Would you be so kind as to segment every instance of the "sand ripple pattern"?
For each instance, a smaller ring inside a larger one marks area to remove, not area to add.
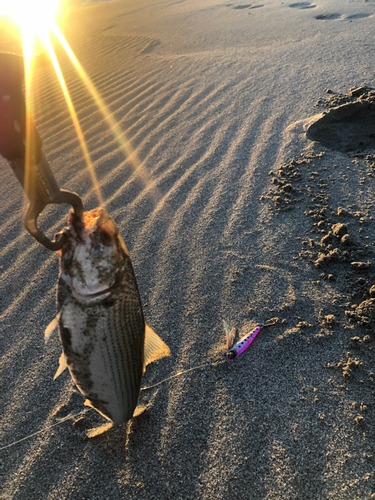
[[[289,243],[307,229],[307,222],[296,225],[293,215],[277,218],[259,198],[270,190],[269,172],[298,152],[296,138],[283,131],[308,112],[303,85],[319,85],[306,80],[306,70],[313,54],[308,44],[303,45],[305,68],[294,64],[296,55],[248,42],[244,49],[219,47],[214,58],[208,49],[173,51],[162,39],[106,30],[71,40],[72,46],[123,133],[115,139],[95,102],[63,53],[59,54],[66,82],[82,127],[107,211],[116,219],[132,258],[148,322],[170,347],[172,356],[148,367],[143,385],[149,385],[192,366],[217,360],[224,347],[223,318],[241,327],[241,333],[283,309],[296,315],[315,308],[320,298],[310,290],[311,275],[306,266],[290,259]],[[266,330],[256,339],[248,356],[230,366],[224,363],[184,375],[141,395],[140,404],[147,407],[142,416],[96,440],[87,441],[85,431],[102,423],[101,417],[91,411],[0,452],[4,453],[6,474],[1,482],[2,498],[89,499],[210,499],[245,498],[257,499],[344,498],[336,495],[347,482],[344,456],[351,446],[340,444],[345,429],[317,443],[315,432],[320,432],[319,408],[313,405],[313,388],[319,384],[325,357],[302,339],[296,348],[293,336],[278,339],[278,331]],[[1,337],[0,392],[0,448],[83,409],[83,400],[66,374],[53,381],[60,351],[57,335],[44,347],[43,332],[54,315],[58,258],[32,241],[21,224],[26,205],[21,190],[6,164],[1,160],[0,209],[0,315]],[[36,118],[49,162],[61,187],[79,192],[87,211],[99,204],[61,91],[51,68],[43,68],[35,76]],[[50,235],[64,227],[66,207],[50,207],[40,217],[40,226]],[[303,385],[311,404],[304,418],[294,416],[289,394],[298,394]],[[351,404],[345,395],[332,402],[334,418],[343,419]],[[338,474],[331,484],[332,463],[326,462],[326,453],[333,453]],[[311,374],[301,356],[320,369]],[[311,477],[308,462],[320,464]],[[303,15],[310,3],[296,3]],[[254,16],[270,7],[251,11]],[[234,9],[226,9],[232,15],[240,14]]]

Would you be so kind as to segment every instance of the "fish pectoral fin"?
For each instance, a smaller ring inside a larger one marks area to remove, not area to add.
[[[48,341],[56,328],[57,327],[62,313],[62,308],[59,313],[57,315],[50,323],[45,330],[45,336],[44,334],[45,343],[46,345]]]
[[[158,335],[146,324],[145,334],[144,357],[144,368],[150,363],[159,359],[166,356],[170,356],[170,349]]]
[[[58,370],[57,370],[53,379],[55,380],[67,367],[67,359],[63,351],[59,359],[59,365]]]
[[[120,234],[118,236],[118,240],[120,244],[120,245],[127,256],[130,257],[128,250],[124,241]]]
[[[113,422],[108,422],[96,428],[89,429],[86,433],[87,437],[89,438],[93,438],[102,434],[106,432],[111,428],[114,426]]]

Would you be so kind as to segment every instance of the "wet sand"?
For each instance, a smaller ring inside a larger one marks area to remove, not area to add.
[[[0,258],[1,351],[0,428],[0,497],[6,499],[259,499],[374,499],[375,323],[374,185],[375,169],[374,119],[375,93],[373,32],[375,9],[374,1],[285,3],[269,0],[256,5],[238,1],[133,2],[120,0],[73,8],[59,21],[62,31],[123,132],[117,139],[61,48],[56,51],[85,136],[106,209],[117,222],[132,257],[148,323],[170,347],[172,355],[148,366],[142,383],[145,387],[200,364],[208,365],[141,392],[139,405],[147,407],[139,417],[92,440],[86,437],[87,430],[103,423],[101,415],[83,406],[84,400],[66,372],[53,382],[61,349],[56,333],[45,347],[44,330],[54,316],[58,257],[34,242],[21,225],[27,204],[8,164],[1,159]],[[60,186],[78,192],[87,211],[99,204],[63,95],[51,66],[43,66],[34,75],[36,119],[47,156]],[[222,319],[238,328],[238,339],[258,324],[277,317],[276,325],[262,330],[248,350],[232,363],[221,362],[226,343]],[[66,224],[66,207],[46,209],[40,218],[41,227],[51,236]],[[20,51],[20,45],[13,32],[2,29],[1,50]]]

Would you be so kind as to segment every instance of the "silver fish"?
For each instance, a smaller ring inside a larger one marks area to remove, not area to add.
[[[63,230],[68,236],[67,242],[59,252],[60,266],[57,301],[58,315],[46,330],[46,342],[58,323],[63,352],[60,358],[60,366],[56,373],[55,378],[68,367],[73,380],[79,390],[87,399],[85,404],[92,407],[115,425],[123,423],[132,418],[139,396],[142,377],[147,364],[170,354],[169,348],[145,323],[141,300],[133,268],[127,248],[114,221],[103,208],[84,213],[84,220],[79,219],[72,213],[69,219],[69,227]]]

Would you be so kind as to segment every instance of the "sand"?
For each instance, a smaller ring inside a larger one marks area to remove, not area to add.
[[[83,406],[83,399],[66,372],[53,382],[61,349],[56,333],[45,347],[44,330],[54,316],[58,257],[33,241],[21,225],[27,205],[20,187],[6,162],[1,160],[0,254],[1,354],[0,486],[2,499],[278,499],[367,499],[375,497],[374,457],[375,441],[375,394],[374,339],[375,312],[374,197],[375,158],[374,135],[374,0],[285,3],[271,0],[256,4],[227,0],[151,1],[117,1],[69,8],[58,24],[123,132],[117,140],[61,48],[57,53],[86,139],[106,209],[117,221],[132,257],[148,323],[170,347],[172,355],[148,366],[142,385],[147,387],[179,372],[203,364],[222,362],[192,371],[141,393],[139,405],[147,407],[139,417],[94,439],[87,439],[86,430],[104,423],[101,415]],[[80,193],[87,211],[99,204],[67,107],[52,67],[40,67],[33,77],[37,124],[47,156],[60,186]],[[249,349],[231,364],[222,361],[225,348],[223,318],[238,329],[238,337],[274,316],[278,324],[262,330]],[[67,207],[45,209],[39,222],[50,237],[66,224]],[[2,27],[1,50],[21,51],[16,31]]]

